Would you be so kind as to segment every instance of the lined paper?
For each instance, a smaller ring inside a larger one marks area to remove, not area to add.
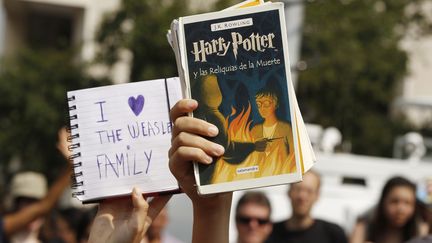
[[[73,140],[73,143],[79,143],[79,147],[74,149],[74,153],[81,153],[81,157],[75,158],[74,163],[82,162],[82,166],[76,168],[75,173],[82,171],[82,176],[78,177],[76,181],[83,181],[83,185],[75,190],[85,192],[77,198],[84,201],[129,194],[134,186],[139,186],[143,193],[154,193],[178,189],[177,182],[168,169],[168,152],[171,142],[172,125],[169,119],[169,110],[181,97],[181,90],[178,78],[170,78],[107,86],[68,92],[68,97],[75,97],[68,105],[77,107],[69,113],[77,115],[77,119],[71,121],[71,125],[78,124],[78,128],[73,130],[73,134],[79,134],[79,138]]]

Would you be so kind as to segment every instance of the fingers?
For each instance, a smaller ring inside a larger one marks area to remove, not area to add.
[[[208,164],[214,160],[211,156],[221,156],[224,152],[224,147],[218,144],[209,141],[201,136],[209,137],[213,137],[217,135],[219,131],[217,127],[203,120],[191,117],[184,116],[185,113],[193,111],[198,106],[195,100],[181,100],[175,105],[171,111],[171,117],[174,121],[174,125],[172,133],[172,145],[169,152],[170,162],[170,168],[182,168],[183,161],[196,161]],[[176,166],[172,165],[173,161],[176,161]]]
[[[134,209],[132,215],[131,220],[129,221],[131,229],[135,230],[137,236],[141,238],[143,237],[146,231],[146,220],[149,206],[148,204],[142,195],[141,191],[137,188],[135,187],[133,188],[132,199],[133,207]]]
[[[189,117],[184,116],[178,118],[174,121],[174,125],[172,133],[173,138],[177,136],[180,132],[186,132],[195,134],[209,137],[213,137],[217,135],[219,131],[217,127],[212,124],[200,119]]]
[[[132,197],[132,201],[134,209],[144,215],[147,215],[148,208],[149,206],[148,204],[142,195],[141,191],[136,187],[134,187],[133,190]]]
[[[175,150],[171,150],[169,151],[174,151],[170,156],[170,168],[173,174],[175,175],[174,168],[172,164],[174,163],[177,165],[185,161],[194,161],[206,164],[208,164],[212,163],[213,159],[213,158],[205,153],[202,149],[193,147],[188,147],[182,146]]]
[[[183,116],[190,112],[191,112],[197,108],[199,106],[198,105],[197,101],[190,99],[183,99],[179,101],[178,101],[173,107],[170,112],[170,119],[173,121],[175,121],[178,117]]]
[[[219,156],[223,155],[224,151],[224,147],[223,146],[216,143],[214,143],[200,136],[184,132],[181,132],[179,135],[174,138],[173,139],[171,148],[169,156],[173,155],[170,153],[176,151],[181,147],[191,147],[201,149],[204,153],[204,154],[200,153],[199,156],[205,156],[206,153],[207,155],[214,156]],[[199,154],[194,154],[197,155]]]

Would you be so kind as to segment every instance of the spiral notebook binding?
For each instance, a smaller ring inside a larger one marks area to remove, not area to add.
[[[72,192],[72,197],[75,197],[76,198],[80,196],[85,195],[84,191],[85,190],[81,191]]]
[[[79,134],[73,134],[75,135],[71,135],[67,137],[67,141],[70,142],[72,142],[74,139],[79,138]]]
[[[71,95],[73,96],[68,97],[68,102],[76,100],[75,99],[75,95]]]
[[[82,162],[77,162],[79,163],[75,163],[71,166],[73,166],[73,168],[81,167],[82,166]]]
[[[73,181],[71,185],[72,190],[73,189],[76,189],[81,186],[83,186],[84,182],[83,184],[83,181]]]
[[[67,97],[69,108],[69,116],[68,116],[70,124],[68,130],[70,134],[67,139],[71,144],[67,147],[72,153],[69,159],[73,161],[73,168],[74,172],[71,178],[71,188],[73,189],[72,196],[78,198],[85,195],[85,192],[83,188],[84,184],[83,179],[83,173],[81,169],[82,165],[82,161],[79,161],[81,157],[81,153],[79,150],[80,146],[79,137],[79,130],[78,132],[79,127],[77,122],[78,116],[76,113],[77,107],[75,103],[76,99],[75,95],[71,95]]]
[[[80,143],[74,143],[76,144],[72,144],[68,146],[68,150],[70,151],[74,151],[73,150],[80,147]]]

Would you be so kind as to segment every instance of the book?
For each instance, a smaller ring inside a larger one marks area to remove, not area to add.
[[[292,96],[294,97],[293,104],[295,108],[295,117],[297,125],[298,141],[300,145],[300,160],[303,174],[310,170],[315,163],[316,159],[309,136],[298,105],[294,90],[294,86],[288,91],[292,92]],[[173,50],[175,54],[177,62],[177,66],[182,86],[183,91],[186,91],[186,85],[184,79],[184,62],[180,55],[179,43],[178,36],[177,32],[179,31],[178,26],[178,20],[174,19],[171,25],[171,29],[167,33],[167,39]],[[269,4],[272,2],[265,2],[262,0],[247,0],[240,3],[222,10],[223,11],[267,4]]]
[[[236,9],[249,7],[254,6],[261,5],[265,3],[264,0],[247,0],[245,1],[244,1],[229,7],[223,10],[225,10]]]
[[[314,153],[311,142],[304,123],[299,107],[296,96],[294,90],[293,86],[289,91],[294,99],[293,100],[293,105],[295,109],[295,118],[297,126],[298,142],[300,146],[299,148],[300,154],[300,162],[303,174],[310,170],[316,161],[315,153]],[[242,8],[267,4],[269,4],[272,2],[264,2],[264,0],[247,0],[240,3],[230,7],[222,11],[233,9]],[[291,87],[293,82],[290,82]]]
[[[177,192],[179,188],[176,180],[168,168],[168,151],[171,144],[171,136],[172,124],[169,118],[169,109],[182,97],[179,78],[169,78],[106,86],[72,91],[67,92],[70,119],[72,159],[74,164],[73,196],[86,203],[110,197],[116,197],[130,194],[134,186],[138,186],[146,195]]]
[[[179,73],[185,97],[198,100],[199,106],[192,116],[206,120],[218,126],[220,133],[217,137],[209,139],[224,146],[226,151],[223,157],[215,158],[211,165],[193,164],[199,194],[209,194],[296,182],[301,180],[303,173],[311,167],[316,160],[313,153],[298,106],[291,81],[283,7],[283,3],[267,3],[262,5],[260,1],[256,6],[232,9],[212,13],[183,17],[173,21],[170,31],[167,36],[176,56]],[[301,120],[301,126],[296,125]]]

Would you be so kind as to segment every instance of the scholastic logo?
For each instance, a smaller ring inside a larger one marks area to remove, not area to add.
[[[253,25],[253,19],[251,18],[245,18],[247,19],[242,19],[238,20],[223,22],[219,23],[211,24],[211,31],[213,32],[217,31],[230,29],[244,27]]]
[[[239,168],[236,170],[237,174],[242,174],[251,173],[259,171],[259,167],[257,166],[251,166],[249,167]]]

